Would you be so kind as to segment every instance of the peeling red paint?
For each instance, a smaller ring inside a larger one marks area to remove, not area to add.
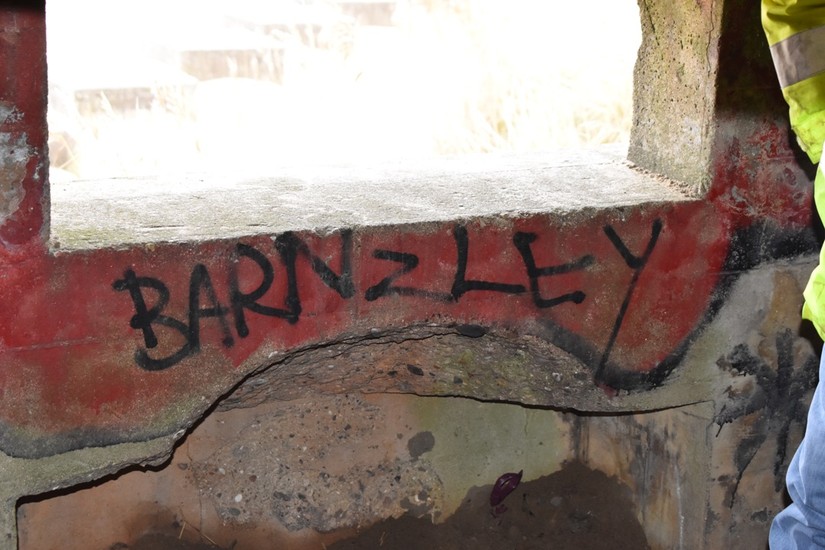
[[[713,185],[707,197],[730,222],[735,227],[747,226],[751,221],[768,219],[783,227],[809,227],[812,221],[812,187],[808,178],[796,164],[789,146],[787,130],[775,124],[766,124],[752,135],[735,136],[722,141],[715,159]]]
[[[0,28],[3,37],[0,52],[0,105],[10,106],[13,115],[0,121],[0,135],[5,134],[10,137],[9,143],[25,142],[32,152],[23,168],[25,176],[20,180],[22,201],[15,212],[0,221],[0,244],[6,248],[13,248],[32,241],[44,242],[47,234],[45,223],[48,206],[45,184],[48,168],[46,110],[47,95],[45,33],[45,3],[36,1],[24,3],[15,3],[0,10]],[[4,155],[10,155],[9,151],[0,151]]]

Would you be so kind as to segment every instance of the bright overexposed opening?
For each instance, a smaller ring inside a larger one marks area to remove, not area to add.
[[[521,0],[47,0],[50,153],[52,180],[217,170],[267,171],[267,167],[285,163],[372,162],[491,151],[525,151],[626,141],[630,126],[633,65],[641,37],[636,0],[594,0],[585,3]]]

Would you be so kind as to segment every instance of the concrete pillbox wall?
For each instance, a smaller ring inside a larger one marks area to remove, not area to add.
[[[644,37],[636,72],[635,119],[628,166],[613,152],[440,162],[404,169],[289,171],[258,179],[243,178],[190,181],[190,194],[172,193],[163,178],[60,191],[50,211],[47,175],[44,4],[15,1],[0,8],[0,389],[5,546],[16,547],[15,509],[18,499],[98,478],[132,465],[163,463],[181,437],[213,407],[251,406],[314,395],[371,392],[464,397],[578,411],[587,430],[569,432],[566,441],[591,442],[573,455],[616,476],[632,488],[648,538],[654,547],[723,547],[764,540],[770,516],[782,506],[782,475],[803,427],[805,398],[813,386],[818,352],[798,322],[799,290],[816,256],[807,168],[792,146],[766,47],[759,41],[758,14],[743,2],[659,2],[641,4]],[[647,456],[662,480],[647,485],[649,470],[626,458],[639,450],[628,442],[643,433]],[[329,370],[327,357],[357,352],[359,357]],[[461,202],[452,203],[447,191],[459,191]],[[656,510],[670,518],[659,526]]]

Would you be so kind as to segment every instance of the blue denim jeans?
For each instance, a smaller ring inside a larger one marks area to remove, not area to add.
[[[825,394],[825,352],[823,354],[819,370],[820,382],[815,391],[808,415],[806,433],[790,464],[786,477],[787,488],[793,503],[777,515],[773,521],[770,532],[770,550],[778,550],[825,549]]]

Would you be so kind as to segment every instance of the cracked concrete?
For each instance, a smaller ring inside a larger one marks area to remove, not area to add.
[[[114,474],[136,464],[147,466],[157,465],[167,460],[177,439],[182,436],[182,431],[176,435],[139,443],[126,443],[99,448],[86,448],[39,459],[19,459],[0,454],[0,470],[3,474],[0,480],[0,493],[5,498],[0,513],[0,547],[12,550],[18,547],[16,512],[19,499],[45,493],[51,493],[60,489],[73,486]]]
[[[568,452],[565,424],[557,411],[528,409],[512,404],[483,403],[466,399],[422,398],[413,396],[344,394],[316,396],[212,413],[187,436],[161,471],[133,471],[108,482],[54,498],[25,504],[20,508],[21,548],[41,548],[50,544],[50,525],[61,525],[65,549],[99,547],[128,541],[152,530],[165,532],[172,522],[192,536],[201,531],[218,544],[229,547],[233,539],[246,548],[280,539],[292,549],[311,539],[329,542],[380,518],[407,513],[442,521],[451,514],[472,487],[490,484],[504,471],[524,469],[526,481],[557,471]],[[86,520],[104,503],[109,517]]]

